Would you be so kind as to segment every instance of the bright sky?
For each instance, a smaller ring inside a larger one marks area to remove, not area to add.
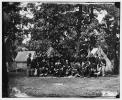
[[[93,12],[95,13],[99,16],[97,16],[97,20],[98,20],[100,24],[107,13],[105,10],[101,10],[100,12],[96,10]]]

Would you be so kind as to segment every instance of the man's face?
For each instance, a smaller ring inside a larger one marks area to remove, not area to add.
[[[93,54],[91,54],[91,57],[93,57]]]

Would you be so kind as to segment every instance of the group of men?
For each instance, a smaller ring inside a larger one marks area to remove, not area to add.
[[[106,61],[102,58],[104,57],[98,57],[98,54],[95,58],[92,53],[90,56],[91,57],[86,58],[88,57],[77,57],[77,58],[66,56],[60,56],[62,57],[52,55],[49,57],[43,56],[35,57],[32,61],[31,59],[31,55],[30,53],[27,59],[27,76],[44,76],[51,75],[60,77],[69,76],[75,76],[79,77],[81,76],[85,76],[92,77],[90,76],[100,75],[105,76],[105,71]]]
[[[95,76],[96,74],[96,76],[100,75],[105,76],[105,74],[106,62],[103,56],[100,57],[99,58],[97,54],[94,58],[93,54],[90,55],[90,56],[83,66],[84,70],[84,75],[93,76]]]

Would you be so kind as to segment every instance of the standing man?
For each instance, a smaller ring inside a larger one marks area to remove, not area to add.
[[[100,64],[100,56],[99,58],[98,54],[96,54],[96,65],[97,67],[96,72],[99,72]]]
[[[31,53],[29,53],[27,60],[27,76],[29,76],[29,72],[31,65]]]
[[[104,58],[105,57],[101,57],[101,63],[100,64],[102,68],[102,75],[104,78],[105,74],[106,62]]]
[[[38,74],[36,73],[37,69],[36,71],[37,67],[37,62],[35,57],[31,62],[31,64],[29,68],[30,72],[30,76],[37,76],[34,74]]]

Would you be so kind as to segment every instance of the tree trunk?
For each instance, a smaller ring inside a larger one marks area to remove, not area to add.
[[[113,34],[113,50],[114,62],[114,73],[117,74],[118,65],[117,67],[118,64],[117,63],[117,57],[116,50],[117,52],[116,45],[116,24],[114,25]]]
[[[118,54],[118,74],[120,74],[120,44],[119,42]],[[120,38],[119,39],[120,41]]]
[[[80,48],[80,40],[78,39],[77,43],[76,47],[77,45],[76,50],[76,55],[78,56]]]
[[[6,59],[6,52],[2,53],[2,97],[8,97],[8,76],[7,72]],[[3,23],[2,21],[3,30],[2,34],[5,35],[5,34],[6,30],[5,32],[6,28],[4,19],[4,15],[2,11],[2,19]],[[2,41],[2,47],[3,51],[7,51],[5,50],[6,46],[6,43],[4,38]]]
[[[119,36],[119,40],[118,47],[118,74],[120,74],[120,29],[118,32]]]
[[[81,29],[80,31],[81,27],[82,23],[81,24],[82,12],[82,4],[79,5],[78,20],[77,33],[77,37],[76,50],[76,58],[78,56],[80,48],[80,35]]]

